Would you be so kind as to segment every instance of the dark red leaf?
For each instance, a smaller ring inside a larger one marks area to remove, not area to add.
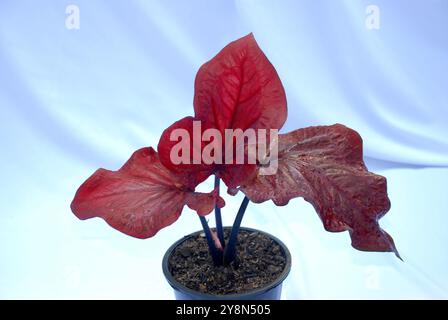
[[[202,128],[200,132],[196,133],[193,132],[193,121],[199,121],[190,116],[182,119],[176,122],[166,129],[163,132],[158,145],[158,151],[161,163],[170,170],[177,172],[191,173],[196,174],[197,178],[200,182],[206,179],[215,169],[215,165],[205,164],[202,160],[202,149],[206,146],[206,142],[202,142],[202,135],[205,128]],[[184,155],[176,149],[176,145],[180,146],[185,140],[181,137],[176,138],[176,130],[184,130],[188,137],[189,142],[185,144],[185,146],[189,154],[187,157],[188,161],[187,163],[180,163],[180,164],[173,162],[172,152],[173,153],[180,156]],[[195,140],[199,143],[194,143]],[[200,163],[195,163],[196,160]]]
[[[196,177],[197,181],[201,182],[214,173],[219,175],[228,187],[234,188],[240,185],[240,183],[247,180],[255,175],[256,171],[256,165],[247,163],[237,164],[235,158],[233,164],[225,164],[225,154],[226,146],[223,144],[225,139],[222,137],[222,143],[220,143],[221,163],[206,164],[202,155],[205,147],[212,143],[202,141],[202,134],[207,128],[201,126],[202,130],[195,133],[193,131],[193,121],[204,123],[192,117],[185,117],[164,130],[158,145],[158,151],[161,163],[166,167],[175,172],[192,175]],[[186,148],[188,155],[186,163],[177,163],[173,162],[173,152],[176,156],[182,154],[181,150],[182,138],[174,139],[176,135],[171,135],[179,129],[182,129],[188,135],[189,143],[186,143]],[[236,147],[233,145],[233,154],[236,155]],[[192,141],[198,141],[196,144]],[[195,160],[199,162],[195,164]],[[245,153],[247,158],[247,151]]]
[[[390,202],[387,193],[387,184],[385,178],[368,171],[363,161],[362,146],[362,140],[357,132],[342,125],[337,124],[332,126],[311,127],[297,130],[287,134],[279,135],[278,172],[273,175],[260,175],[260,171],[256,178],[246,185],[242,186],[241,190],[253,201],[258,203],[271,199],[278,205],[286,205],[291,198],[302,197],[313,205],[318,213],[327,231],[336,232],[349,230],[352,240],[352,245],[359,250],[374,251],[392,251],[398,254],[392,239],[388,234],[379,227],[378,221],[390,208]]]
[[[195,90],[194,103],[195,117],[208,123],[213,127],[221,130],[233,128],[239,128],[243,129],[252,128],[280,129],[286,120],[287,112],[286,96],[281,82],[275,69],[258,46],[253,35],[250,34],[229,44],[212,59],[200,67],[195,80]]]
[[[203,180],[209,175],[216,172],[221,176],[227,186],[233,188],[238,186],[249,177],[255,174],[256,169],[255,165],[243,164],[239,165],[233,164],[224,165],[224,159],[221,165],[193,164],[175,164],[171,158],[171,151],[178,141],[171,141],[170,137],[173,130],[181,128],[187,130],[193,138],[192,121],[200,121],[203,130],[210,128],[218,129],[224,141],[224,129],[280,129],[285,122],[287,114],[286,98],[282,84],[275,69],[258,46],[252,34],[250,34],[229,44],[223,49],[211,60],[203,65],[199,70],[196,77],[194,103],[195,117],[187,117],[175,123],[165,130],[159,142],[158,149],[162,163],[171,170],[182,172],[193,172],[200,175]],[[192,160],[195,149],[199,145],[195,147],[191,146],[190,155]],[[225,158],[226,145],[222,147],[222,157]],[[210,142],[206,142],[200,145],[203,149]]]
[[[175,174],[164,167],[160,162],[157,153],[151,148],[143,148],[136,151],[119,171],[111,171],[103,169],[99,169],[88,179],[79,188],[71,205],[71,209],[79,219],[88,219],[94,217],[101,217],[110,225],[121,232],[137,238],[147,238],[153,236],[161,229],[175,222],[180,215],[185,204],[196,211],[201,215],[206,215],[212,211],[216,202],[220,207],[224,205],[223,199],[218,197],[216,190],[209,194],[193,192],[199,180],[194,176]]]
[[[220,171],[220,176],[226,185],[230,190],[236,188],[246,181],[250,180],[256,175],[257,171],[257,166],[254,164],[234,164],[232,165],[225,165]],[[230,191],[229,194],[233,194]]]

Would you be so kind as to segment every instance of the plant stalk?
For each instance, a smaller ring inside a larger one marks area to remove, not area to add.
[[[222,248],[225,248],[225,244],[223,228],[222,222],[221,209],[216,204],[215,206],[215,211],[216,229],[218,238],[221,244]],[[220,180],[219,176],[215,174],[215,179],[214,186],[218,193],[218,198],[219,196],[220,184]]]
[[[211,255],[214,263],[216,266],[222,265],[223,260],[222,258],[222,254],[216,247],[213,240],[211,233],[211,231],[206,220],[204,216],[199,216],[205,235],[206,239],[209,249]]]
[[[228,242],[224,252],[224,264],[227,265],[235,259],[236,253],[237,238],[240,228],[243,217],[249,202],[249,198],[245,197],[242,202],[239,209],[233,224]]]

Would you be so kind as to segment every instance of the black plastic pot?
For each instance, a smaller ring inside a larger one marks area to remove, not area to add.
[[[249,228],[241,227],[241,229],[250,232],[258,232],[267,236],[280,245],[286,258],[286,264],[284,270],[276,280],[262,288],[240,294],[222,295],[215,295],[202,293],[188,288],[175,280],[170,271],[168,263],[170,257],[175,248],[188,239],[195,236],[204,231],[198,231],[184,237],[173,244],[167,251],[164,256],[162,263],[162,268],[165,276],[168,282],[174,290],[174,293],[177,300],[279,300],[281,296],[282,284],[290,272],[291,266],[291,256],[289,251],[283,242],[268,233],[258,230]]]

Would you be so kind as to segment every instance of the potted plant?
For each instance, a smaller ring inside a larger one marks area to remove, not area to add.
[[[279,299],[281,286],[291,267],[291,259],[288,249],[280,240],[262,231],[239,227],[249,202],[259,203],[269,200],[280,206],[286,205],[291,198],[302,197],[314,206],[326,230],[332,232],[349,231],[354,248],[366,251],[392,251],[399,257],[392,238],[379,226],[378,221],[390,208],[385,178],[368,171],[363,161],[362,140],[357,132],[340,124],[304,128],[283,134],[276,132],[283,126],[287,115],[286,96],[277,72],[258,46],[252,33],[229,44],[199,69],[195,81],[194,116],[186,117],[174,123],[163,132],[156,151],[150,147],[138,149],[118,171],[99,169],[83,183],[76,193],[70,208],[79,219],[101,217],[112,227],[128,235],[142,239],[152,237],[160,230],[178,219],[185,205],[198,213],[203,230],[180,239],[168,250],[163,260],[163,272],[179,299]],[[221,209],[225,204],[219,192],[220,180],[226,184],[231,195],[241,192],[245,195],[232,227],[222,228]],[[209,193],[196,192],[195,188],[211,175],[215,175],[215,188]],[[215,210],[216,228],[210,228],[205,216]]]

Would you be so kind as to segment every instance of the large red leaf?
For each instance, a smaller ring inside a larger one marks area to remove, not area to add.
[[[224,139],[224,129],[280,129],[286,120],[287,113],[286,96],[281,82],[275,69],[258,46],[252,34],[250,34],[229,44],[212,59],[200,68],[196,77],[194,103],[195,117],[187,117],[176,122],[164,131],[158,145],[158,151],[162,162],[165,166],[174,171],[195,173],[203,179],[214,172],[221,177],[228,187],[235,188],[255,174],[256,166],[249,164],[225,164],[223,159],[222,164],[175,164],[171,158],[171,150],[178,141],[171,141],[171,134],[176,129],[185,129],[193,138],[192,121],[200,121],[203,130],[210,128],[217,129],[220,133],[227,144],[233,143]],[[229,145],[224,145],[222,149],[222,157],[225,158]],[[191,146],[190,155],[193,156],[196,147]],[[206,142],[201,144],[202,148],[210,143]]]
[[[208,128],[201,126],[201,132],[193,133],[193,121],[205,123],[192,117],[185,117],[164,130],[158,145],[158,151],[161,163],[169,169],[175,172],[192,175],[200,182],[204,180],[213,173],[219,175],[229,188],[235,188],[245,181],[254,176],[256,172],[256,165],[247,163],[237,164],[235,159],[237,153],[235,144],[231,144],[225,145],[225,137],[221,136],[222,139],[219,148],[221,154],[220,163],[205,163],[202,151],[210,144],[215,142],[202,141],[202,134]],[[185,145],[188,155],[186,163],[178,163],[174,162],[172,153],[177,154],[181,154],[179,146],[183,143],[181,138],[176,138],[176,134],[172,135],[179,129],[183,130],[189,136],[188,141]],[[225,164],[225,151],[227,147],[233,147],[233,164]],[[247,151],[245,148],[244,153],[247,160]],[[195,159],[198,163],[194,163]]]
[[[199,121],[190,116],[175,122],[163,132],[158,145],[158,151],[160,160],[164,166],[173,171],[177,172],[192,173],[196,173],[197,178],[204,181],[209,175],[215,171],[215,165],[209,164],[205,164],[202,160],[202,150],[207,144],[201,140],[204,129],[201,124],[201,130],[197,133],[193,133],[193,121]],[[187,157],[188,163],[179,163],[173,162],[172,153],[183,154],[176,149],[172,148],[179,144],[185,143],[185,148],[189,153]],[[182,130],[187,134],[188,142],[185,142],[182,137],[177,137],[175,134],[176,130]],[[194,161],[198,161],[200,163],[195,163]]]
[[[78,218],[87,219],[94,217],[101,217],[110,225],[121,232],[137,238],[145,238],[152,237],[161,229],[175,222],[179,217],[185,204],[202,215],[206,215],[212,211],[216,202],[219,207],[224,206],[224,201],[218,196],[216,191],[207,194],[194,192],[194,188],[198,182],[197,178],[193,176],[175,174],[167,169],[160,163],[158,155],[152,148],[143,148],[136,151],[126,163],[117,171],[111,171],[103,169],[98,170],[80,186],[71,205],[71,209]]]
[[[331,126],[324,126],[304,128],[279,136],[278,157],[278,172],[273,175],[259,175],[240,189],[253,201],[258,203],[271,199],[278,205],[286,205],[291,198],[302,197],[313,205],[318,213],[327,231],[336,232],[349,230],[352,240],[352,246],[360,250],[373,251],[392,251],[398,254],[392,239],[386,232],[379,227],[378,221],[390,208],[390,202],[387,193],[386,178],[368,171],[363,161],[362,146],[362,140],[357,132],[342,125],[338,124]]]
[[[235,128],[245,129],[250,128],[280,129],[286,120],[287,112],[286,96],[281,82],[275,69],[258,46],[253,35],[250,34],[229,44],[212,59],[200,67],[195,80],[195,90],[194,103],[195,117],[208,123],[213,127],[221,130]]]

